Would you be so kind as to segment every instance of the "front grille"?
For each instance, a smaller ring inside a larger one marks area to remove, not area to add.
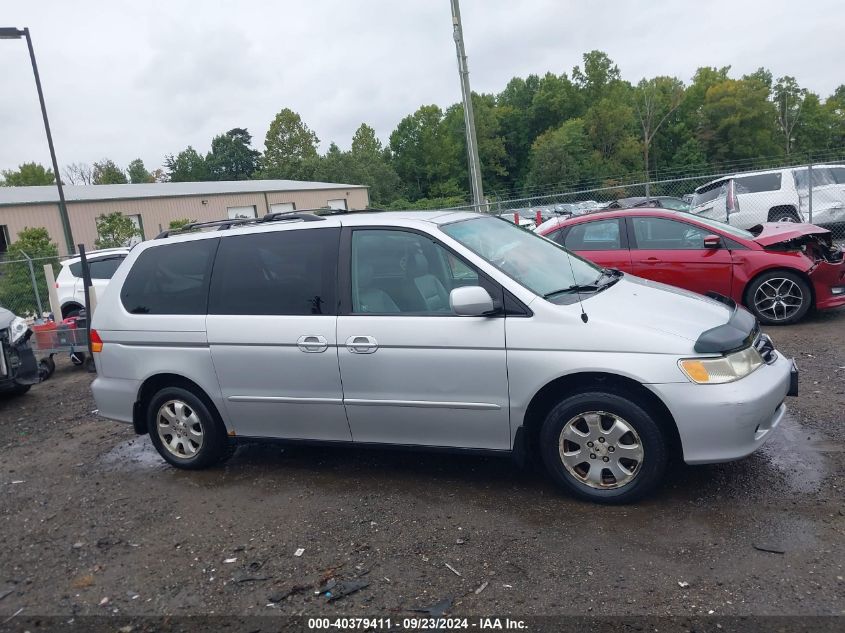
[[[755,339],[754,346],[766,364],[773,364],[778,357],[771,339],[767,334],[762,333]]]

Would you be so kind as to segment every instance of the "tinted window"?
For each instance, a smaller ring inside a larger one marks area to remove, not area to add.
[[[636,217],[632,219],[638,249],[648,250],[696,250],[704,248],[703,241],[708,232],[698,227],[685,223],[661,218],[641,217]]]
[[[222,238],[214,267],[209,308],[209,314],[250,315],[291,315],[336,314],[336,271],[340,228],[293,230],[226,237]]]
[[[577,224],[572,227],[566,236],[565,241],[566,248],[577,251],[616,250],[621,249],[620,226],[618,219],[613,219]]]
[[[82,278],[83,274],[82,273],[82,265],[80,261],[75,263],[71,264],[67,267],[71,270],[70,271],[73,276],[78,278]]]
[[[736,190],[738,194],[754,193],[780,190],[781,186],[781,173],[772,173],[770,174],[764,174],[735,178]]]
[[[714,183],[704,186],[697,190],[694,195],[691,204],[692,207],[696,207],[710,202],[726,194],[726,189],[725,189],[727,181],[719,181]]]
[[[111,279],[117,269],[123,260],[123,256],[118,257],[113,257],[89,261],[89,268],[91,279]],[[80,269],[80,276],[82,274]]]
[[[466,262],[429,238],[415,233],[397,230],[358,230],[353,233],[351,271],[352,313],[399,314],[403,313],[422,314],[451,314],[449,295],[455,287],[481,284],[478,272]]]
[[[121,301],[128,312],[135,314],[205,314],[207,310],[208,290],[211,265],[218,242],[217,238],[193,241],[152,247],[142,252],[132,267],[121,290]]]
[[[839,184],[845,184],[845,168],[841,167],[814,167],[812,170],[812,183],[813,187],[818,187]],[[806,168],[794,170],[796,188],[803,190],[808,190],[809,170]]]

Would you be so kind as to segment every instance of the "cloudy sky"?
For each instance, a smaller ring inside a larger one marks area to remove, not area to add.
[[[0,0],[0,26],[28,26],[32,32],[60,165],[109,157],[123,165],[140,156],[150,169],[160,166],[165,156],[190,145],[205,153],[213,136],[234,127],[248,127],[259,150],[273,114],[285,106],[298,111],[327,148],[332,139],[345,149],[360,122],[368,122],[385,141],[399,120],[426,102],[446,107],[460,98],[448,0],[182,0],[131,2],[44,0]],[[707,2],[680,0],[461,0],[472,87],[477,92],[499,92],[513,75],[571,72],[585,50],[606,50],[629,81],[660,74],[676,75],[687,82],[697,67],[731,65],[735,77],[765,65],[777,76],[794,74],[802,85],[826,97],[845,80],[839,62],[845,58],[841,1],[711,0]],[[25,43],[0,39],[0,170],[28,161],[50,163]]]

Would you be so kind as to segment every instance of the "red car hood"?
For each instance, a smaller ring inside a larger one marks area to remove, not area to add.
[[[816,236],[830,236],[830,231],[826,229],[810,224],[784,222],[786,223],[769,223],[761,224],[751,228],[749,231],[755,235],[754,240],[759,244],[764,247],[792,241],[803,237]]]

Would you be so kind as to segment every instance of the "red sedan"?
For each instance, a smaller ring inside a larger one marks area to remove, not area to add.
[[[645,278],[701,293],[716,292],[730,297],[747,307],[765,324],[787,324],[797,322],[812,308],[827,309],[845,305],[845,262],[843,249],[833,244],[830,231],[813,225],[793,223],[768,223],[747,231],[716,221],[686,213],[660,209],[635,208],[593,214],[567,219],[554,217],[537,228],[537,232],[603,267],[614,268]]]

